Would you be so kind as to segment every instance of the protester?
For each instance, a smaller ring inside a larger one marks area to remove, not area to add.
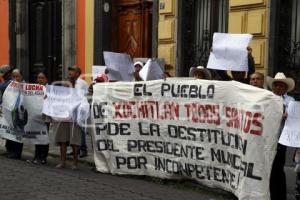
[[[255,72],[255,64],[254,57],[252,55],[252,49],[249,45],[247,48],[248,54],[248,69],[247,78],[246,78],[248,82],[250,80],[250,76]]]
[[[263,90],[264,86],[264,75],[262,73],[258,72],[254,72],[254,73],[250,75],[250,85],[260,88],[262,88]]]
[[[232,80],[242,83],[248,84],[249,83],[246,77],[246,72],[244,71],[231,71],[232,76]]]
[[[189,76],[197,79],[201,79],[210,80],[212,79],[210,71],[202,66],[197,66],[199,67],[191,67],[189,72]]]
[[[32,160],[28,160],[26,161],[35,164],[41,164],[43,165],[47,163],[47,159],[49,150],[49,144],[36,144],[35,147],[35,154],[33,159]],[[39,72],[37,76],[37,84],[44,85],[45,87],[48,83],[48,79],[47,76],[45,72]],[[50,117],[43,115],[44,120],[47,126],[47,130],[49,134],[49,131]]]
[[[53,118],[52,121],[51,128],[54,133],[56,133],[55,136],[55,143],[60,146],[60,157],[61,161],[57,166],[56,164],[56,168],[65,168],[66,166],[67,147],[71,144],[73,155],[73,164],[71,168],[73,169],[77,169],[78,167],[78,162],[79,148],[81,144],[81,129],[76,122],[72,119],[68,120],[64,120]],[[75,87],[75,83],[74,79],[70,79],[62,85],[66,87],[70,87],[74,88]]]
[[[286,179],[285,175],[284,168],[286,157],[286,146],[278,143],[277,146],[277,150],[273,164],[271,172],[270,182],[270,186],[271,200],[286,200]],[[284,73],[278,72],[273,79],[268,77],[267,81],[267,85],[270,87],[274,94],[279,96],[283,98],[284,103],[283,107],[284,111],[278,134],[278,138],[279,138],[283,129],[285,121],[287,114],[286,112],[289,102],[294,99],[285,93],[292,91],[295,86],[295,81],[291,78],[287,78]]]
[[[144,63],[140,61],[138,61],[134,63],[134,67],[135,71],[134,72],[134,80],[137,81],[142,81],[141,77],[140,77],[139,73],[143,67],[144,65]]]
[[[14,69],[12,72],[12,80],[19,82],[25,82],[23,79],[23,77],[22,73],[20,69]]]
[[[21,157],[23,146],[23,144],[21,143],[6,139],[6,143],[5,145],[8,159],[9,158],[16,159],[20,159]],[[1,94],[3,94],[8,85],[11,83],[12,79],[12,75],[13,67],[12,67],[8,65],[3,65],[5,66],[1,66],[0,70],[0,74],[1,74],[4,81],[4,82],[0,84],[0,88]],[[1,104],[2,102],[2,96],[1,98]]]
[[[75,82],[75,88],[83,91],[83,92],[85,96],[88,92],[88,84],[84,80],[80,78],[81,73],[81,69],[77,66],[76,67],[75,65],[68,68],[68,77],[71,82]],[[82,128],[81,135],[82,133],[81,139],[81,143],[79,151],[79,157],[82,158],[87,156],[88,154],[86,140],[86,131],[83,129]],[[68,154],[72,154],[74,153],[70,153]]]
[[[99,74],[95,79],[93,82],[93,83],[90,84],[88,91],[89,91],[89,95],[92,95],[93,93],[93,86],[97,83],[108,82],[108,78],[106,74],[102,73],[104,74]]]

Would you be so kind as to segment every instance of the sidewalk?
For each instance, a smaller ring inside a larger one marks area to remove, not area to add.
[[[208,188],[209,187],[202,186],[195,182],[182,180],[181,181],[171,180],[164,180],[157,178],[150,177],[144,176],[137,176],[125,175],[119,177],[126,177],[133,180],[143,180],[151,182],[157,185],[167,185],[173,188],[180,188],[184,190],[191,190],[196,191],[201,195],[199,196],[208,197],[209,195],[209,200],[230,200],[234,199],[233,195],[221,190]],[[52,162],[59,163],[60,152],[59,147],[54,145],[54,134],[50,134],[50,146],[48,159]],[[88,156],[83,158],[79,158],[79,162],[90,166],[94,166],[94,161],[92,149],[92,144],[91,137],[87,134],[86,138],[88,149]],[[34,156],[34,145],[30,145],[24,144],[22,157],[28,159]],[[0,137],[0,151],[5,151],[5,142]],[[67,159],[73,159],[70,155]],[[69,146],[68,151],[71,151],[71,148]],[[114,177],[118,177],[118,175],[114,175]]]

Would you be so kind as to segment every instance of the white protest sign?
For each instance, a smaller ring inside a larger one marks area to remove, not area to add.
[[[220,70],[241,71],[248,71],[248,55],[247,48],[252,39],[252,34],[236,34],[218,33],[214,33],[213,40],[212,51],[210,54],[208,63],[207,68]]]
[[[106,66],[98,66],[94,65],[93,67],[92,65],[92,73],[93,81],[96,79],[99,74],[104,74],[105,72]]]
[[[118,82],[113,84],[108,83],[95,85],[94,89],[92,111],[91,115],[93,127],[94,159],[97,170],[105,173],[120,174],[145,175],[163,178],[176,179],[182,178],[195,180],[210,187],[223,189],[233,193],[241,200],[270,199],[269,188],[269,181],[271,168],[276,151],[277,141],[277,134],[282,114],[282,100],[269,91],[260,89],[233,81],[225,82],[217,81],[168,79],[145,82],[143,84]]]
[[[107,67],[109,80],[128,81],[132,81],[133,79],[134,67],[133,62],[131,58],[128,54],[111,52],[106,52],[105,50],[104,54],[104,58],[105,64]]]
[[[49,144],[49,139],[46,125],[41,114],[44,98],[45,89],[44,86],[36,84],[29,84],[25,83],[11,82],[4,92],[2,102],[2,114],[0,118],[0,137],[18,142],[36,144]]]
[[[288,116],[285,122],[285,125],[281,134],[279,141],[280,144],[291,147],[300,147],[300,102],[292,101],[291,101],[288,106],[288,111],[287,109],[288,115]]]
[[[44,103],[42,112],[46,115],[54,118],[58,120],[64,120],[69,121],[76,120],[75,111],[75,109],[79,106],[82,101],[84,97],[82,93],[81,93],[79,89],[71,88],[67,87],[59,86],[48,85],[46,88],[46,97]]]
[[[152,80],[164,79],[163,72],[160,66],[157,62],[157,61],[150,59],[149,58],[145,65],[140,71],[139,73],[140,77],[145,81]]]

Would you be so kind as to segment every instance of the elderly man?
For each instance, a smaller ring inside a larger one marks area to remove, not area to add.
[[[263,90],[264,86],[264,75],[262,73],[258,72],[254,72],[254,73],[250,75],[250,85],[260,88],[262,88]]]
[[[270,180],[270,184],[271,200],[286,200],[286,179],[285,175],[284,168],[286,157],[286,146],[282,145],[278,143],[276,155],[273,163]],[[272,89],[273,93],[283,98],[284,103],[283,108],[284,108],[284,112],[282,120],[278,134],[278,138],[281,133],[284,126],[285,120],[287,116],[286,110],[290,101],[294,99],[285,93],[292,91],[295,86],[295,81],[291,78],[287,78],[284,73],[278,72],[273,79],[268,76],[267,82],[268,86]]]
[[[72,66],[68,68],[68,76],[70,81],[75,83],[75,88],[78,89],[82,90],[85,95],[88,93],[88,84],[84,80],[80,78],[81,73],[81,69],[77,66]],[[87,150],[86,137],[86,133],[82,128],[81,135],[81,145],[79,151],[79,155],[81,158],[87,156]],[[73,154],[73,152],[72,152],[68,154]]]

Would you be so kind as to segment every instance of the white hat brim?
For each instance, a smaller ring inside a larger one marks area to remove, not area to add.
[[[267,77],[267,83],[268,87],[272,89],[274,81],[275,82],[280,82],[285,83],[288,87],[287,92],[288,92],[292,91],[295,87],[295,83],[293,79],[292,78],[280,79],[275,79],[271,77]]]

